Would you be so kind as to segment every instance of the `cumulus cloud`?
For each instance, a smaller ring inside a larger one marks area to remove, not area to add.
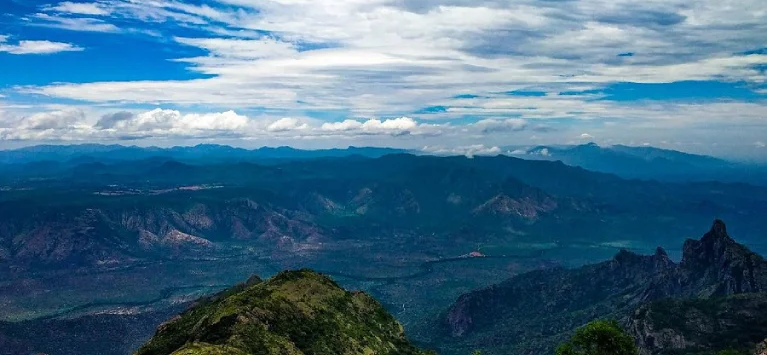
[[[341,122],[331,122],[323,123],[321,127],[322,131],[337,132],[342,132],[358,130],[362,128],[363,123],[355,120],[345,120]]]
[[[303,130],[308,128],[308,124],[300,122],[297,118],[287,117],[286,118],[282,118],[268,125],[267,130],[271,132],[283,132],[290,131]]]
[[[183,113],[177,110],[159,108],[145,112],[125,111],[110,112],[99,116],[87,113],[79,108],[65,108],[30,114],[14,120],[11,113],[0,111],[0,127],[3,127],[3,139],[82,140],[102,140],[186,138],[205,138],[228,137],[257,138],[261,137],[324,138],[328,139],[379,136],[395,137],[404,135],[433,136],[455,132],[457,127],[449,125],[422,124],[409,117],[386,119],[372,119],[361,121],[349,119],[339,122],[323,122],[303,117],[285,117],[277,119],[264,116],[248,117],[232,111],[199,113]],[[34,132],[46,132],[41,135]]]
[[[110,129],[125,132],[129,132],[154,133],[160,135],[167,133],[174,135],[189,135],[193,136],[205,132],[215,131],[222,132],[235,132],[245,128],[248,124],[248,118],[244,116],[239,115],[233,111],[219,113],[197,114],[183,114],[176,110],[158,109],[141,113],[126,119],[111,121],[112,125]],[[124,117],[128,115],[122,113]]]
[[[4,127],[0,128],[0,139],[5,140],[23,140],[40,141],[53,139],[58,140],[67,140],[73,137],[80,137],[88,135],[86,131],[90,130],[89,125],[82,123],[85,118],[85,113],[81,110],[74,108],[68,108],[66,109],[37,113],[25,116],[18,120],[11,122],[5,122]],[[6,112],[0,111],[0,118],[6,114]]]
[[[63,52],[81,51],[84,49],[69,43],[55,42],[44,40],[22,40],[15,44],[11,44],[7,43],[10,36],[0,36],[0,52],[5,52],[18,55],[33,54],[49,54]]]
[[[349,120],[345,120],[341,122],[329,122],[323,123],[319,130],[331,134],[372,135],[390,135],[394,136],[407,135],[439,135],[446,126],[433,125],[420,123],[409,117],[400,117],[382,120],[375,118],[369,119],[365,121]]]
[[[412,118],[408,117],[401,117],[393,119],[389,119],[382,121],[378,119],[371,119],[363,123],[361,128],[365,131],[370,131],[374,132],[379,131],[406,132],[416,127],[417,123]]]
[[[480,144],[475,145],[459,146],[450,148],[438,146],[427,146],[422,148],[421,150],[430,154],[451,156],[449,155],[463,155],[470,158],[483,155],[498,155],[504,152],[502,150],[499,146],[490,146],[490,147]]]
[[[69,127],[75,123],[84,119],[85,116],[83,111],[76,109],[68,109],[58,111],[37,113],[24,118],[18,123],[18,127],[22,130],[43,130],[60,129]]]
[[[582,139],[592,139],[595,137],[593,136],[592,135],[587,133],[584,133],[579,136],[581,140]]]
[[[236,137],[258,134],[259,128],[246,117],[231,111],[216,113],[193,113],[183,114],[176,110],[158,109],[137,113],[123,111],[103,115],[94,123],[83,110],[75,108],[57,110],[37,113],[23,117],[6,125],[2,132],[2,139],[25,140],[114,140],[145,138],[166,138],[179,137],[183,138]]]
[[[341,122],[330,122],[322,124],[319,130],[327,132],[340,132],[362,134],[385,134],[398,135],[414,133],[424,133],[429,126],[420,124],[410,117],[400,117],[396,118],[383,120],[377,119],[370,119],[362,122],[355,120],[348,119]]]

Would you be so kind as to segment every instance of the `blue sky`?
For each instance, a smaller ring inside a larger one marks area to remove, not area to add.
[[[584,143],[650,145],[723,156],[767,160],[767,3],[761,0],[726,2],[718,0],[679,1],[575,0],[108,0],[73,1],[5,0],[0,3],[0,148],[43,143],[77,143],[92,142],[166,145],[214,142],[244,146],[287,145],[310,148],[355,145],[382,145],[458,152],[464,150],[496,152],[501,146]]]

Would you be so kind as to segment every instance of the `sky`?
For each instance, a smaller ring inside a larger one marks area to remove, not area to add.
[[[497,152],[497,147],[581,143],[647,145],[735,158],[767,161],[767,3],[763,0],[146,0],[92,0],[86,1],[0,0],[0,149],[40,144],[111,143],[160,146],[215,143],[249,147],[288,145],[303,148],[386,146],[456,152]]]

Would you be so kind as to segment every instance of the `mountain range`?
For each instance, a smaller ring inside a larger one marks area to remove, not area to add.
[[[568,165],[560,161],[525,160],[510,156],[445,157],[404,154],[334,156],[294,159],[187,159],[159,156],[111,159],[106,152],[102,157],[4,165],[0,181],[0,344],[16,351],[83,355],[132,353],[151,336],[154,327],[201,297],[214,294],[255,273],[265,279],[288,269],[311,268],[334,279],[342,288],[363,290],[400,322],[415,345],[449,354],[468,354],[478,348],[490,354],[506,345],[486,334],[479,317],[459,336],[439,320],[460,296],[538,269],[564,278],[583,265],[608,259],[623,248],[618,264],[645,266],[626,271],[653,280],[655,262],[676,281],[682,254],[673,248],[714,217],[729,220],[741,242],[758,252],[766,250],[763,239],[767,224],[767,188],[741,183],[639,180]],[[573,328],[590,318],[575,311],[563,315],[560,331],[545,335],[547,346],[553,346]],[[700,310],[700,319],[713,319],[719,310],[740,307],[736,298],[718,308],[704,309],[696,302],[678,309]],[[520,349],[535,349],[543,343],[521,332]],[[591,300],[605,316],[617,300]],[[637,302],[620,314],[623,320],[650,303]],[[634,253],[651,253],[658,244],[667,249],[648,261]],[[529,329],[543,332],[553,319],[544,317]],[[657,329],[657,323],[636,322],[638,329]],[[605,282],[633,283],[612,274]],[[504,318],[497,318],[499,329],[506,329]],[[702,288],[686,283],[682,290]],[[658,314],[655,308],[647,308],[646,315]]]
[[[24,171],[43,171],[56,172],[82,163],[111,163],[152,159],[163,159],[195,164],[206,164],[228,162],[253,162],[264,164],[288,160],[307,160],[321,158],[365,157],[374,158],[392,154],[439,155],[460,155],[459,151],[444,153],[433,153],[429,150],[376,147],[353,147],[330,149],[304,150],[288,147],[264,147],[256,149],[247,149],[215,144],[202,144],[194,146],[177,146],[168,148],[89,144],[74,145],[43,145],[0,151],[0,172],[18,174]],[[767,178],[767,167],[753,163],[737,162],[724,159],[647,146],[627,146],[623,145],[601,146],[594,143],[578,145],[537,146],[533,147],[511,146],[497,150],[499,154],[509,155],[524,159],[558,161],[590,170],[618,175],[625,178],[682,182],[691,181],[708,181],[741,182],[763,185]]]
[[[0,197],[3,225],[0,231],[0,259],[17,266],[118,265],[137,260],[208,254],[221,251],[225,243],[259,243],[261,247],[289,252],[318,248],[324,243],[352,239],[367,240],[385,235],[428,235],[432,244],[458,234],[469,243],[496,243],[511,238],[517,243],[552,243],[556,247],[612,242],[618,232],[623,240],[645,244],[663,241],[662,236],[652,236],[651,231],[665,228],[672,235],[690,235],[690,227],[714,215],[732,220],[747,232],[765,228],[757,217],[767,210],[767,189],[755,186],[717,183],[666,184],[624,180],[613,175],[596,173],[554,162],[528,161],[505,156],[472,158],[390,155],[378,158],[332,158],[264,165],[242,162],[200,166],[161,158],[117,163],[84,163],[54,174],[42,173],[23,178],[5,175],[5,192]],[[443,252],[456,249],[443,243]]]

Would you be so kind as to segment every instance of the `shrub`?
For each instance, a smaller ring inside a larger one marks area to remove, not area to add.
[[[590,323],[583,327],[578,329],[572,337],[566,342],[560,345],[556,351],[556,355],[638,355],[638,349],[634,343],[634,339],[630,336],[614,321],[607,321],[599,320]]]

